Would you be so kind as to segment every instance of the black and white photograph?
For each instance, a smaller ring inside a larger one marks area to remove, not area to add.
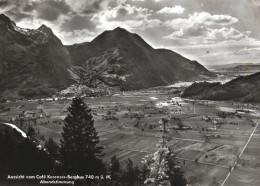
[[[43,185],[82,186],[260,186],[260,4],[260,0],[0,0],[0,186],[39,186]]]

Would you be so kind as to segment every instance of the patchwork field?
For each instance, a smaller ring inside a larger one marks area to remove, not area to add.
[[[245,185],[256,186],[260,185],[259,173],[260,171],[260,145],[259,147],[260,141],[260,127],[258,126],[248,145],[243,154],[239,160],[237,165],[236,165],[234,170],[231,174],[229,179],[227,180],[226,185],[230,185],[243,186]],[[259,122],[259,120],[256,121]]]
[[[249,114],[240,114],[233,112],[224,112],[218,108],[223,105],[227,106],[228,103],[214,102],[195,102],[192,100],[184,100],[165,94],[149,94],[145,93],[141,94],[116,95],[108,97],[85,98],[85,101],[92,110],[92,114],[95,121],[95,125],[100,137],[100,143],[104,148],[104,154],[103,161],[108,162],[114,154],[123,166],[129,157],[134,161],[135,164],[141,165],[141,160],[149,153],[156,151],[156,144],[161,140],[162,134],[162,130],[159,122],[162,117],[166,116],[170,119],[168,129],[167,136],[168,146],[173,149],[183,168],[191,185],[220,185],[226,177],[234,165],[236,165],[234,169],[225,183],[225,185],[259,185],[259,179],[257,173],[260,169],[260,154],[259,143],[260,138],[259,127],[256,129],[252,138],[246,147],[241,157],[238,158],[245,146],[256,125],[253,121],[256,117]],[[52,138],[58,143],[60,143],[62,129],[69,105],[71,100],[41,101],[37,100],[29,102],[24,101],[4,103],[0,103],[0,120],[15,124],[26,132],[28,126],[32,126],[39,135],[40,140]]]

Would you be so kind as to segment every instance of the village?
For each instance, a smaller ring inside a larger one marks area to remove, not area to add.
[[[107,161],[115,154],[123,165],[128,158],[131,158],[135,164],[140,164],[143,158],[149,153],[154,151],[156,145],[162,136],[162,129],[159,122],[162,117],[168,117],[169,121],[166,132],[169,147],[173,149],[188,175],[190,179],[194,179],[194,183],[207,184],[214,179],[220,182],[237,160],[240,152],[252,131],[256,126],[255,120],[259,111],[259,105],[255,104],[245,104],[229,102],[219,102],[183,99],[179,97],[180,90],[171,90],[160,88],[152,90],[135,91],[118,93],[111,95],[103,95],[97,94],[85,96],[84,100],[91,109],[96,128],[100,138],[100,142],[104,149],[104,155],[103,160]],[[0,117],[2,122],[6,122],[14,124],[25,132],[32,127],[35,131],[39,142],[43,144],[47,138],[52,138],[58,143],[60,143],[61,133],[65,118],[67,114],[67,110],[71,103],[72,97],[66,96],[32,100],[6,101],[0,104]],[[240,162],[245,166],[249,166],[250,162],[239,158]],[[199,166],[201,174],[207,172],[207,175],[200,177],[196,171]],[[259,135],[260,131],[258,128],[254,134]]]

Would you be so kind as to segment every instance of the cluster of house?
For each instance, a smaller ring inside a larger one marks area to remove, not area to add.
[[[213,126],[208,127],[207,130],[217,130],[217,127],[219,127],[219,118],[215,117],[203,116],[202,119],[204,121],[209,122],[213,124]]]
[[[107,115],[109,116],[103,116],[102,119],[105,120],[118,120],[118,118],[112,115]]]
[[[19,114],[15,117],[11,118],[10,121],[14,123],[23,125],[25,123],[23,122],[28,122],[30,124],[36,124],[36,123],[38,119],[47,117],[48,118],[51,116],[49,115],[45,112],[44,111],[43,109],[39,109],[37,110],[24,110]]]
[[[144,117],[144,114],[142,113],[135,112],[131,112],[129,113],[124,113],[126,114],[122,117],[128,118],[126,117],[133,118],[138,118],[139,119]]]

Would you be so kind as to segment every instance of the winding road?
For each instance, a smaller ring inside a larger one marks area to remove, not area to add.
[[[25,139],[27,137],[26,133],[19,128],[15,125],[10,123],[6,123],[0,122],[0,124],[7,125],[13,128],[19,132],[20,134],[21,132],[21,134]]]

